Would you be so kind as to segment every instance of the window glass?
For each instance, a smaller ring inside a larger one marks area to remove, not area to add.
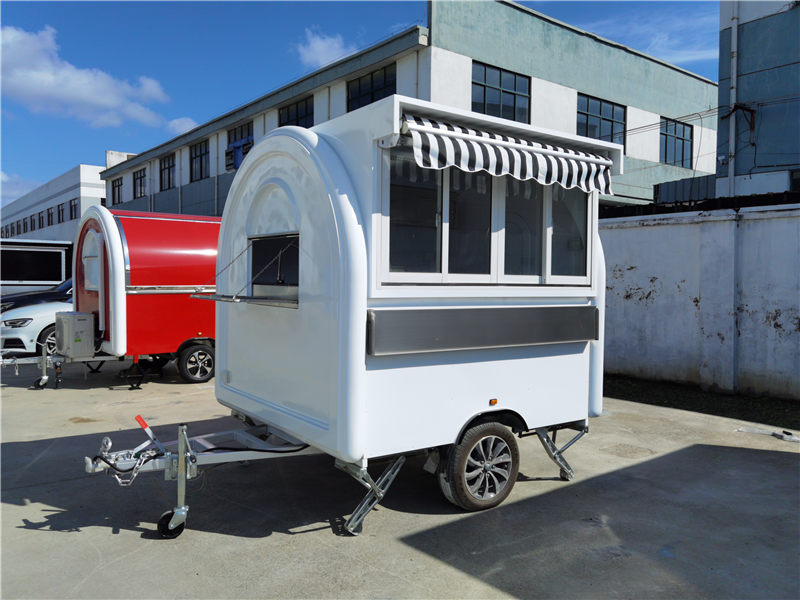
[[[288,234],[251,239],[251,262],[252,296],[298,301],[299,271],[299,233]]]
[[[525,182],[506,176],[505,229],[505,275],[542,275],[542,226],[543,190],[541,185],[531,180]]]
[[[390,247],[389,254],[390,270],[394,272],[407,272],[430,273],[441,272],[441,176],[440,171],[418,167],[410,151],[397,148],[391,152],[390,165],[391,172],[390,185]]]
[[[92,291],[98,291],[100,282],[100,244],[97,234],[93,232],[89,232],[86,236],[82,249],[82,261],[84,273],[84,289]]]
[[[552,275],[573,276],[586,276],[587,213],[588,209],[587,194],[577,188],[566,190],[560,186],[554,184],[552,196],[552,254],[551,271]]]
[[[526,123],[529,123],[530,92],[530,78],[526,76],[473,61],[472,78],[472,111]]]
[[[449,273],[490,274],[491,224],[491,198],[492,176],[484,172],[469,173],[456,169],[451,169],[449,204]]]

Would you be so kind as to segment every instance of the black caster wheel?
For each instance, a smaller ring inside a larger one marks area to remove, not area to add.
[[[184,531],[185,523],[182,523],[173,529],[169,529],[169,524],[175,512],[171,510],[163,513],[159,519],[157,525],[158,531],[162,538],[168,539],[172,539],[176,538]]]
[[[32,389],[40,390],[45,388],[47,384],[48,383],[42,383],[42,378],[39,378],[35,380],[31,386],[31,390]]]

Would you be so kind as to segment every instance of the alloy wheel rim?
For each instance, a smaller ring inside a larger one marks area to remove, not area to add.
[[[508,483],[512,466],[512,458],[510,449],[507,443],[499,436],[490,435],[479,439],[469,451],[464,471],[465,479],[469,493],[478,500],[488,500],[501,493]]]
[[[213,368],[213,360],[210,354],[204,351],[196,351],[190,355],[187,361],[187,371],[193,378],[200,379],[210,374]]]

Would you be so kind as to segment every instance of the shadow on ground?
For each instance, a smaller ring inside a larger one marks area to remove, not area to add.
[[[466,515],[446,524],[402,538],[404,543],[511,595],[523,597],[710,597],[793,598],[800,596],[797,565],[800,535],[797,508],[800,504],[797,453],[718,446],[695,445],[673,453],[539,495],[505,504],[491,511]],[[95,454],[103,433],[89,435],[2,444],[2,504],[31,508],[18,522],[4,525],[68,536],[90,527],[107,528],[110,535],[123,530],[139,532],[143,538],[156,538],[155,523],[162,511],[174,507],[176,486],[157,473],[142,473],[131,488],[120,488],[109,476],[83,474],[83,456]],[[188,485],[189,529],[231,536],[263,539],[276,532],[292,535],[324,530],[341,535],[343,522],[364,494],[362,486],[333,467],[333,460],[325,454],[280,457],[246,464],[234,463],[211,468]],[[442,498],[434,478],[421,470],[421,457],[411,457],[379,509],[413,514],[456,515],[457,511]],[[234,427],[236,420],[226,417],[189,424],[191,436]],[[134,447],[144,439],[141,429],[110,433],[117,449]],[[176,425],[154,428],[162,440],[174,439]],[[542,485],[533,478],[522,478],[516,486]],[[376,463],[373,477],[384,467]]]
[[[540,495],[406,537],[403,542],[511,595],[519,597],[639,597],[800,598],[798,507],[800,503],[797,454],[719,446],[695,445],[674,453]]]

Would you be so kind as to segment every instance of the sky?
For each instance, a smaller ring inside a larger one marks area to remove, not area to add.
[[[0,2],[0,52],[0,193],[3,205],[81,163],[105,165],[105,150],[140,153],[261,96],[346,55],[372,45],[413,25],[427,25],[427,3],[420,1],[345,2]],[[714,1],[646,2],[529,1],[520,3],[557,19],[717,81],[719,3]]]

